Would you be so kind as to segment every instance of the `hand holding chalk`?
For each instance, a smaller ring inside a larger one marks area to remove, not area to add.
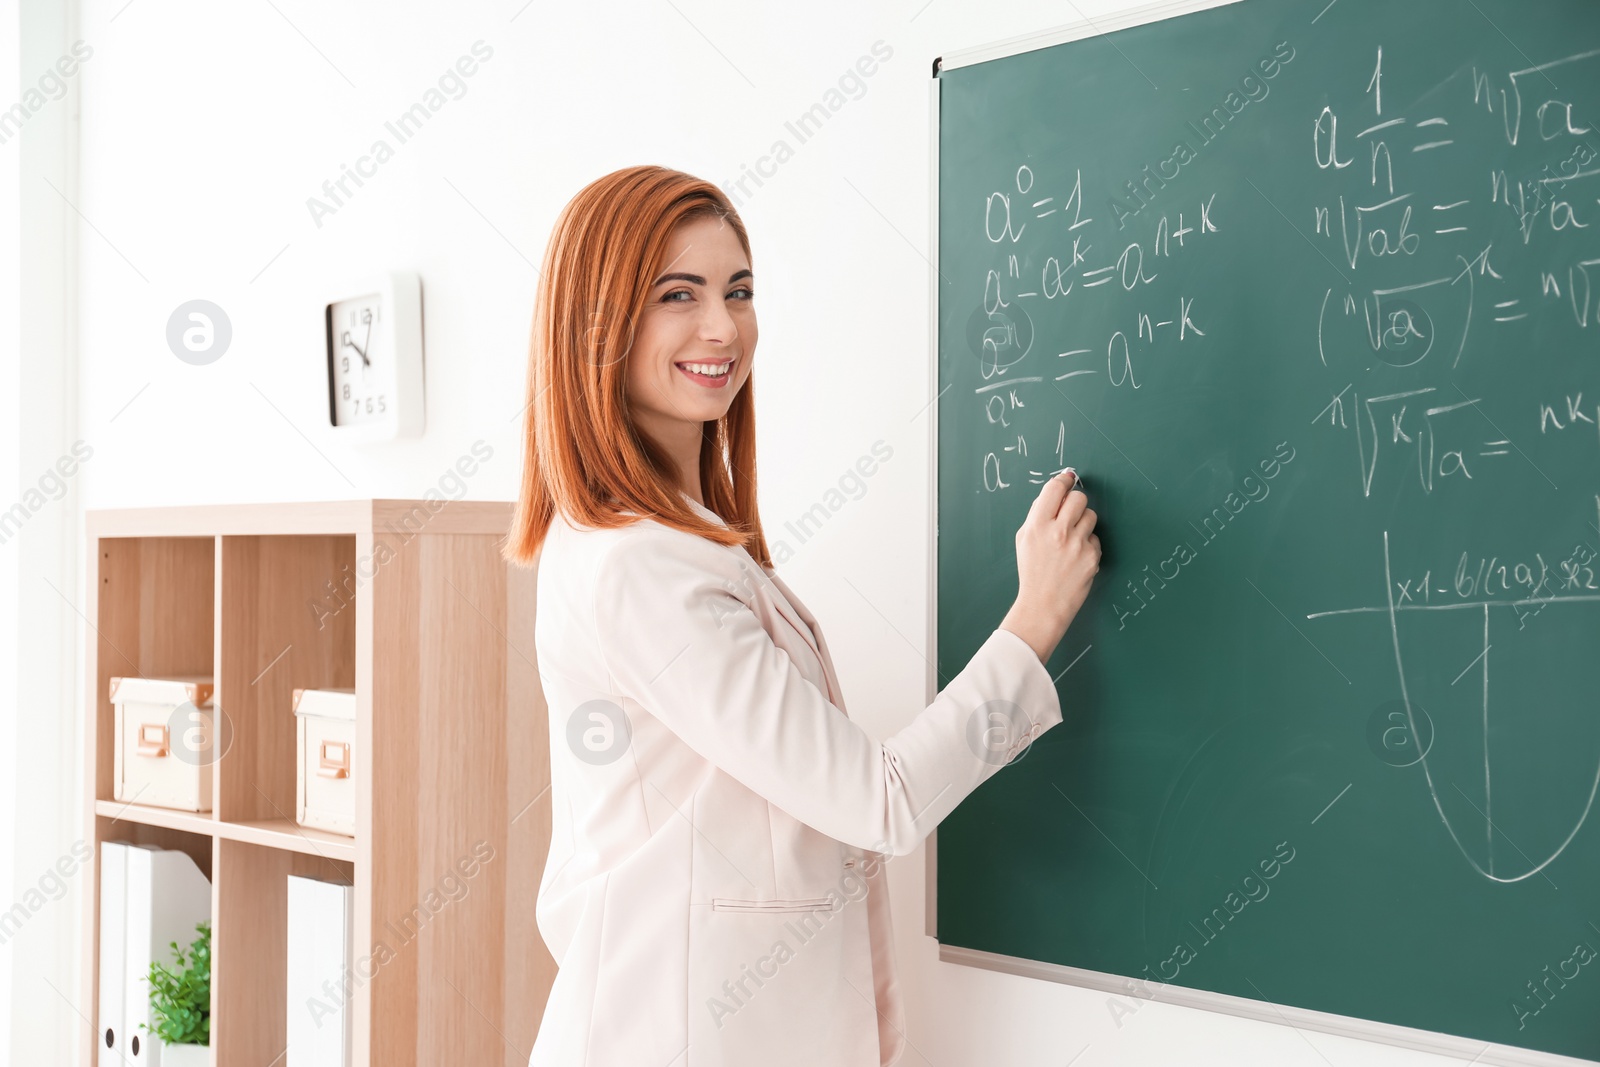
[[[1072,488],[1083,490],[1074,468],[1068,467],[1044,484],[1016,536],[1019,585],[1018,597],[1000,625],[1027,641],[1043,662],[1047,661],[1085,600],[1099,567],[1101,555],[1099,539],[1093,532],[1097,516],[1087,505],[1087,490],[1073,493]]]

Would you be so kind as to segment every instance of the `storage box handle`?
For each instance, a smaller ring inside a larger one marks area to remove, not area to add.
[[[155,758],[166,757],[169,753],[169,735],[167,723],[140,723],[138,732],[137,755]]]
[[[320,746],[320,755],[318,771],[319,776],[337,779],[347,778],[349,774],[349,743],[323,740]],[[329,754],[335,749],[339,750],[336,757]]]

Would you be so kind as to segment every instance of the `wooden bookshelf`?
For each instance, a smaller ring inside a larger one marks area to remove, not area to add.
[[[81,1012],[85,1019],[77,1063],[97,1062],[99,843],[123,839],[185,850],[212,882],[212,1047],[215,1067],[281,1067],[286,1040],[286,876],[293,874],[353,885],[355,893],[351,999],[355,1067],[423,1067],[460,1062],[524,1067],[556,969],[535,928],[534,900],[550,837],[548,732],[534,649],[535,572],[500,559],[511,503],[369,499],[348,501],[101,510],[87,513],[87,597],[86,839],[95,845],[85,896]],[[114,800],[112,676],[213,675],[219,755],[211,764],[214,811],[194,813]],[[352,838],[296,824],[294,688],[337,687],[356,690],[356,832]]]

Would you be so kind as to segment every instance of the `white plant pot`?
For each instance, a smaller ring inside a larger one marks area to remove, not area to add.
[[[161,1062],[164,1067],[212,1067],[213,1062],[210,1046],[190,1044],[166,1044],[161,1051]]]

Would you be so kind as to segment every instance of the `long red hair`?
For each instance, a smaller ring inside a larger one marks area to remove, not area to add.
[[[699,470],[706,506],[729,524],[725,529],[698,515],[681,497],[674,468],[659,447],[633,425],[625,396],[626,360],[651,282],[663,267],[668,241],[679,222],[704,216],[719,217],[733,229],[748,258],[751,250],[743,223],[723,192],[710,182],[661,166],[641,165],[616,170],[583,187],[562,210],[549,239],[537,292],[530,347],[523,440],[524,466],[519,498],[502,556],[522,566],[532,566],[557,510],[578,526],[613,529],[640,521],[640,516],[727,545],[742,545],[761,565],[772,563],[757,511],[753,371],[721,419],[703,422]]]

